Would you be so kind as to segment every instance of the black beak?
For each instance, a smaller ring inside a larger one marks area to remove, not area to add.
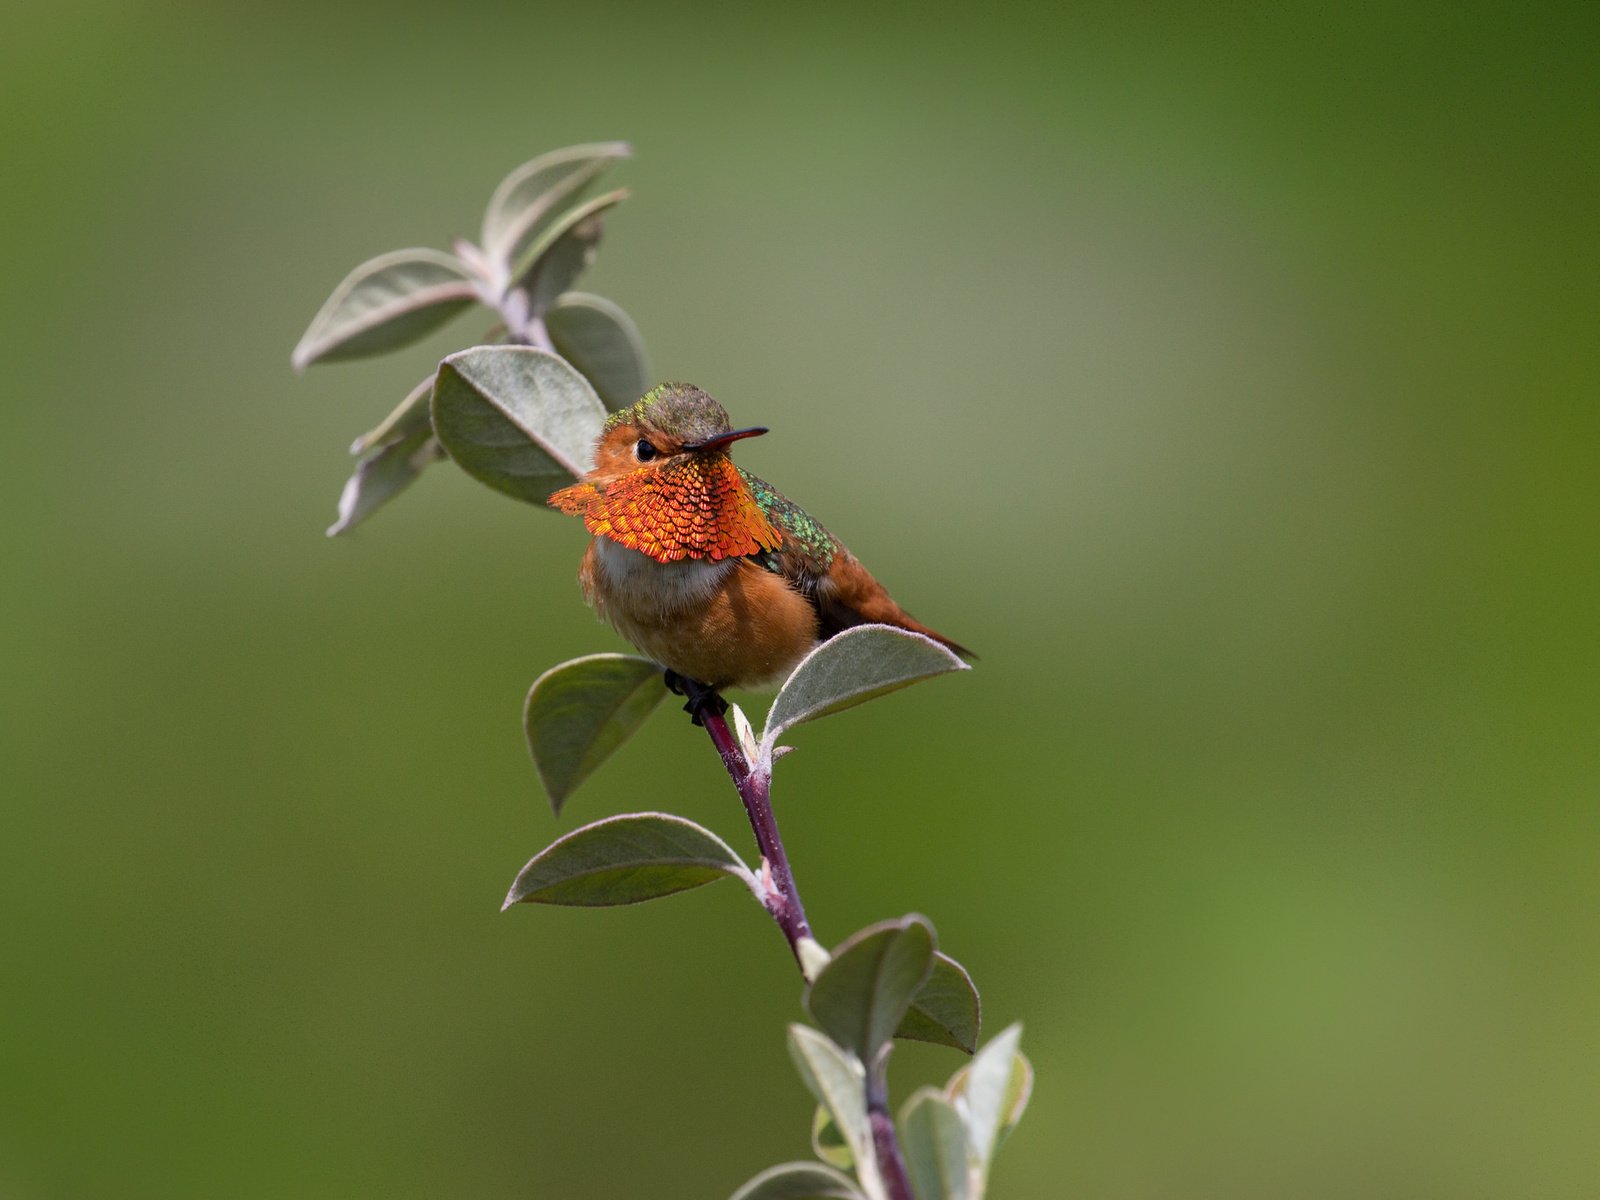
[[[682,449],[689,452],[696,452],[719,449],[728,445],[735,441],[766,434],[770,431],[765,427],[752,427],[721,434],[697,444],[685,444]]]

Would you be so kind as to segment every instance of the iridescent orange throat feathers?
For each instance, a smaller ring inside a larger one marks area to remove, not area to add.
[[[715,561],[779,548],[782,538],[763,513],[731,459],[725,453],[693,454],[678,462],[629,472],[604,485],[586,481],[556,492],[547,502],[559,511],[583,516],[587,530],[666,563],[688,558]]]

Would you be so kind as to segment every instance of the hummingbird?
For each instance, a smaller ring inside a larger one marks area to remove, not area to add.
[[[668,687],[688,696],[697,723],[703,704],[723,711],[718,691],[728,687],[762,690],[777,686],[819,642],[848,627],[878,622],[925,635],[967,658],[972,652],[908,615],[859,561],[815,519],[764,481],[734,464],[729,451],[735,442],[767,433],[766,427],[733,428],[724,407],[697,386],[666,382],[608,418],[597,441],[593,467],[579,482],[548,497],[551,508],[581,516],[592,537],[578,575],[586,600],[621,636],[665,668]]]

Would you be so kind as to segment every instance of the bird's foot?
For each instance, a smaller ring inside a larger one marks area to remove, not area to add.
[[[681,675],[670,669],[664,671],[664,681],[668,690],[687,699],[683,710],[690,714],[694,725],[704,726],[703,714],[709,712],[716,716],[721,716],[727,712],[728,704],[714,688]]]

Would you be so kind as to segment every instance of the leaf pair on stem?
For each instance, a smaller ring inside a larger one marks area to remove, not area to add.
[[[598,654],[567,661],[543,673],[531,687],[524,709],[525,731],[533,760],[557,815],[575,788],[640,727],[666,693],[660,685],[661,668],[647,659],[623,654]],[[970,669],[954,653],[928,638],[889,626],[867,625],[846,630],[815,649],[798,664],[772,701],[762,735],[741,740],[752,769],[769,768],[779,749],[776,741],[795,727],[940,674]],[[734,705],[735,724],[750,727]]]
[[[637,903],[697,887],[726,876],[740,879],[762,904],[770,902],[769,887],[719,836],[687,819],[662,813],[633,813],[601,819],[565,835],[533,858],[516,877],[504,906],[525,902],[577,906],[604,906]],[[530,752],[557,814],[575,788],[638,729],[666,694],[657,665],[632,655],[603,654],[568,661],[542,674],[530,690],[523,715]],[[747,731],[740,748],[748,772],[769,778],[779,738],[797,726],[926,678],[967,668],[954,654],[923,636],[884,626],[861,626],[842,633],[816,649],[798,665],[774,700],[761,736]],[[952,960],[932,952],[914,1004],[896,1020],[897,1035],[974,1050],[978,1030],[978,996],[964,970]],[[735,706],[735,725],[751,730]]]

